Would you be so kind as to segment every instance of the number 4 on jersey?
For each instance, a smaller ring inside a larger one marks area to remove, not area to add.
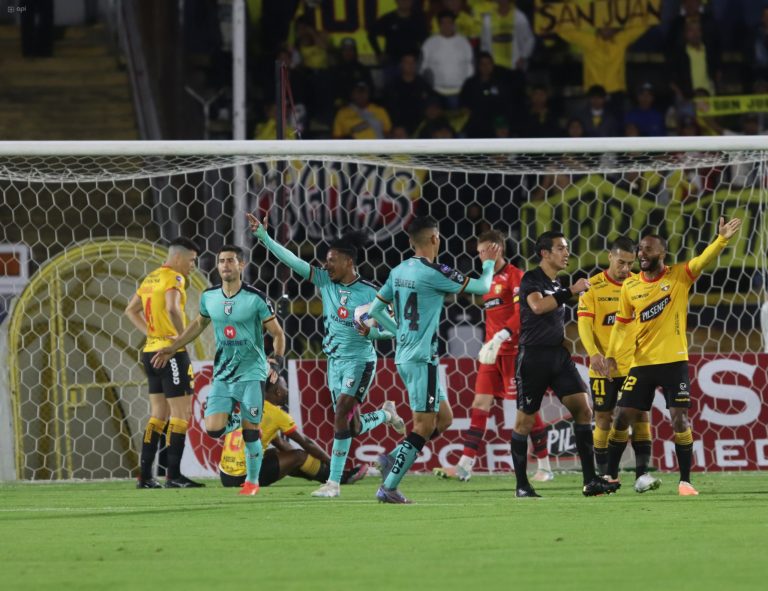
[[[416,292],[412,292],[408,297],[402,310],[402,317],[408,321],[408,329],[412,331],[418,331],[419,327],[418,297]],[[395,296],[397,309],[401,310],[399,292],[395,292]]]

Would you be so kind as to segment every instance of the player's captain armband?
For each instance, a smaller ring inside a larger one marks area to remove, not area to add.
[[[446,277],[452,281],[458,283],[462,283],[466,280],[463,274],[447,265],[443,264],[439,266],[439,271]]]

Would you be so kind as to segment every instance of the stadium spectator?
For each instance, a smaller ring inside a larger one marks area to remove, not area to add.
[[[529,22],[525,14],[516,7],[516,3],[510,0],[497,0],[478,4],[475,8],[475,18],[480,22],[481,32],[481,46],[483,50],[489,51],[498,67],[513,69],[526,70],[528,61],[532,54],[535,46],[535,38]]]
[[[669,57],[669,61],[671,76],[671,87],[677,96],[690,97],[696,89],[704,89],[711,94],[715,94],[717,85],[722,78],[720,50],[715,44],[707,45],[704,40],[701,21],[695,20],[686,20],[684,27],[684,40],[673,49]]]
[[[417,52],[428,35],[428,31],[424,15],[414,5],[414,0],[397,0],[396,9],[381,16],[369,29],[368,38],[379,62],[387,68],[395,70],[405,54]],[[379,41],[380,36],[385,39],[385,50],[382,51]],[[384,78],[390,79],[391,75]]]
[[[442,127],[446,122],[450,125],[444,109],[442,100],[437,96],[433,94],[427,100],[422,120],[412,136],[422,139],[427,139],[432,137],[432,131],[437,128]]]
[[[435,4],[434,16],[431,19],[431,34],[438,34],[440,31],[439,16],[442,11],[450,11],[456,18],[456,32],[464,36],[474,44],[480,33],[480,24],[468,8],[465,0],[441,0]]]
[[[550,105],[549,88],[545,85],[534,85],[530,92],[528,109],[518,121],[518,128],[522,137],[557,137],[561,135],[562,131],[558,123],[558,117]]]
[[[585,137],[585,132],[584,125],[580,118],[570,118],[566,125],[566,136],[573,138]]]
[[[335,93],[333,102],[336,109],[342,106],[348,101],[352,88],[362,81],[369,89],[373,89],[373,81],[370,69],[361,63],[358,58],[357,44],[354,38],[346,37],[340,42],[340,62],[331,69],[331,75],[332,83],[330,91]]]
[[[588,89],[597,85],[602,86],[608,94],[618,93],[622,95],[626,92],[626,54],[629,47],[648,29],[648,25],[643,24],[630,26],[621,29],[617,28],[605,27],[597,29],[565,29],[556,31],[559,36],[580,49],[583,53],[583,88]]]
[[[438,16],[440,27],[440,34],[433,35],[426,40],[422,47],[422,55],[421,72],[434,89],[443,99],[446,107],[450,109],[459,108],[459,95],[462,85],[474,72],[472,47],[465,36],[456,33],[456,17],[451,11],[443,11]]]
[[[760,23],[752,30],[751,34],[745,37],[745,46],[743,51],[745,64],[744,84],[745,88],[750,88],[752,80],[759,79],[764,79],[768,78],[768,6],[762,9]]]
[[[598,84],[590,88],[588,92],[588,104],[577,114],[583,125],[585,135],[589,137],[613,137],[619,135],[619,127],[616,119],[613,114],[608,111],[606,90]]]
[[[665,123],[663,114],[654,107],[655,95],[653,86],[649,83],[645,83],[640,86],[636,95],[636,107],[629,111],[625,119],[625,130],[628,125],[634,125],[639,135],[644,136],[663,136],[667,135]]]
[[[465,81],[462,87],[460,95],[460,105],[470,110],[469,119],[464,131],[467,136],[473,138],[494,137],[494,121],[497,117],[522,110],[524,93],[524,81],[513,73],[503,69],[496,69],[493,58],[490,53],[482,52],[478,55],[476,73]]]
[[[389,115],[383,107],[370,102],[370,87],[363,81],[357,83],[350,93],[351,100],[347,106],[343,107],[337,112],[333,125],[333,139],[381,139],[387,137],[392,127]]]
[[[394,124],[406,128],[408,135],[413,134],[421,121],[428,98],[432,91],[428,84],[418,73],[418,62],[417,55],[413,53],[404,53],[400,59],[399,75],[385,87],[383,104],[387,109]]]
[[[51,57],[53,53],[54,33],[54,0],[37,0],[33,2],[18,3],[23,10],[19,10],[21,23],[21,48],[23,57]]]

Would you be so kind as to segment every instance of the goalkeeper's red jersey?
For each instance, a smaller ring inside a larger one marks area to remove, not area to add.
[[[483,304],[485,311],[485,342],[489,341],[498,331],[507,328],[512,334],[512,338],[503,344],[499,351],[498,355],[509,355],[516,354],[519,337],[520,323],[518,295],[520,283],[523,275],[523,271],[508,263],[494,275],[489,292],[483,296]]]

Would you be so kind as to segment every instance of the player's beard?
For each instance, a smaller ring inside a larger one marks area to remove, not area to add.
[[[654,273],[658,272],[661,266],[660,263],[660,257],[653,258],[648,258],[648,268],[642,270],[648,273]]]

